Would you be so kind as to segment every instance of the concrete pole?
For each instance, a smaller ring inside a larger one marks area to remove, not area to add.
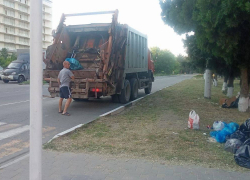
[[[30,180],[42,180],[42,170],[41,163],[42,155],[41,157],[42,149],[42,76],[42,34],[42,0],[31,0],[30,9],[30,157],[29,172],[29,176]]]
[[[210,100],[211,96],[211,91],[212,77],[211,70],[207,69],[206,68],[205,75],[205,83],[204,92],[204,96],[205,98],[209,98]]]

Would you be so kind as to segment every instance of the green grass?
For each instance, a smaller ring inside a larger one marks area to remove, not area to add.
[[[174,163],[181,164],[185,163],[217,168],[240,170],[244,169],[235,164],[233,154],[224,151],[223,144],[215,143],[208,143],[209,131],[205,126],[212,125],[215,120],[222,120],[228,122],[233,121],[241,124],[249,117],[249,113],[241,113],[236,109],[224,109],[219,107],[218,103],[220,98],[226,96],[221,92],[222,80],[219,80],[218,87],[212,87],[212,96],[210,100],[203,97],[204,85],[204,79],[200,76],[192,78],[194,79],[187,80],[151,95],[138,102],[135,106],[129,108],[124,112],[115,116],[101,118],[77,130],[69,135],[59,138],[44,146],[45,148],[60,151],[106,154],[118,156],[122,156],[158,160]],[[188,115],[191,110],[195,110],[200,115],[200,130],[191,130],[187,128]],[[235,80],[235,96],[239,90],[239,82]]]

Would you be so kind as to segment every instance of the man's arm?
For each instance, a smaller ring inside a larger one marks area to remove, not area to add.
[[[74,82],[75,78],[74,75],[70,70],[69,72],[69,76]]]
[[[60,88],[61,82],[60,84],[60,80],[61,79],[57,78],[57,82],[58,82]]]

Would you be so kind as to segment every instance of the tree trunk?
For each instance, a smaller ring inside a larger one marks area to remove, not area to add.
[[[218,74],[214,73],[213,78],[213,84],[216,88],[218,86],[217,79],[217,75]]]
[[[233,81],[234,83],[234,78],[231,74],[231,76],[229,76],[229,79],[227,87],[228,87],[227,96],[227,97],[231,98],[233,95],[234,90],[234,86]]]
[[[241,86],[240,97],[238,106],[238,110],[241,112],[246,112],[248,110],[249,104],[249,92],[248,77],[248,73],[247,68],[243,67],[242,69],[241,67]]]
[[[212,70],[206,69],[205,78],[205,83],[204,92],[204,96],[205,98],[209,98],[210,100],[211,96],[211,86],[212,82],[211,84],[212,80],[212,76],[211,71]]]
[[[215,73],[215,76],[214,78],[217,82],[218,77],[217,73]]]
[[[227,86],[228,76],[224,76],[224,80],[222,88],[222,91],[226,91],[227,90]]]

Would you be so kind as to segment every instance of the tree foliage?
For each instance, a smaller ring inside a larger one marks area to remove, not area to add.
[[[178,71],[179,65],[179,64],[176,60],[176,58],[174,54],[173,54],[168,50],[162,50],[158,47],[154,47],[152,48],[151,49],[152,57],[154,61],[154,64],[156,73],[171,74],[174,72],[172,71]]]
[[[249,72],[250,66],[249,60],[250,58],[250,4],[249,0],[174,0],[160,0],[160,4],[162,9],[162,17],[163,21],[174,29],[178,34],[188,33],[192,30],[195,35],[192,42],[197,47],[193,48],[189,41],[187,45],[190,51],[188,54],[195,57],[194,60],[200,63],[204,64],[204,58],[208,62],[210,66],[219,72],[221,67],[225,67],[226,71],[232,76],[236,75],[239,67],[241,70],[242,74],[246,74],[247,68]],[[246,89],[240,93],[243,97],[247,97],[249,92],[248,87],[241,87],[241,89]],[[247,84],[247,79],[242,78],[243,84]],[[241,77],[247,77],[246,75]],[[195,49],[199,51],[194,51]]]
[[[182,73],[186,73],[188,74],[194,72],[192,71],[197,71],[197,69],[194,65],[190,59],[190,58],[187,57],[182,55],[178,55],[176,58],[176,60],[179,64],[179,68],[178,72],[182,74]]]
[[[233,0],[235,1],[227,0],[209,0],[211,1],[203,0],[188,0],[190,1],[182,0],[160,0],[160,4],[162,9],[162,18],[164,22],[170,26],[179,34],[187,33],[193,31],[195,34],[198,48],[205,53],[208,53],[215,57],[223,58],[228,65],[249,66],[248,60],[250,57],[250,4],[249,0]]]
[[[15,53],[12,53],[10,56],[7,49],[6,48],[2,48],[0,55],[0,67],[1,65],[4,69],[5,68],[14,60],[16,60],[17,57]]]

